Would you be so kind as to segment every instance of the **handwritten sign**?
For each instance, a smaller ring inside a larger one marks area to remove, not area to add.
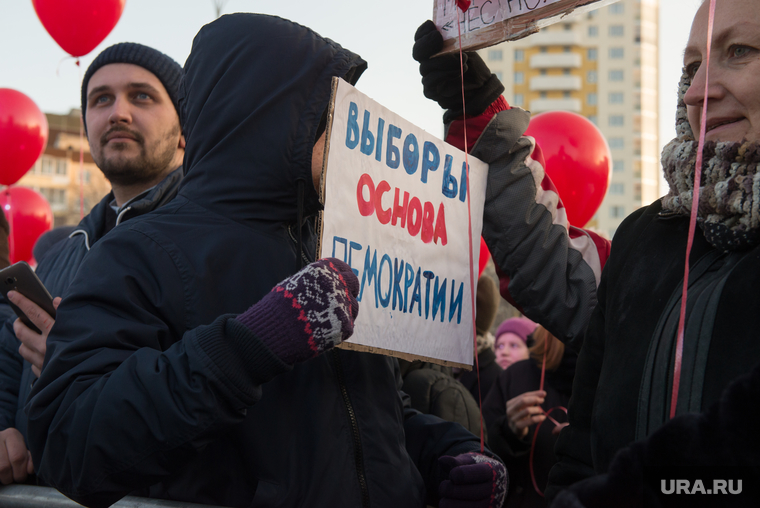
[[[349,264],[360,281],[360,309],[353,336],[342,347],[382,353],[409,359],[423,359],[443,364],[471,368],[473,360],[473,324],[471,280],[477,280],[479,248],[488,165],[468,156],[470,168],[468,183],[464,153],[412,124],[365,96],[345,81],[335,78],[329,116],[326,151],[321,192],[325,206],[321,224],[320,257],[337,257]],[[469,243],[468,184],[470,193],[473,268],[470,272]]]
[[[433,20],[444,39],[444,48],[442,54],[459,50],[459,35],[461,30],[462,49],[469,51],[491,46],[509,40],[520,39],[538,31],[542,27],[557,21],[571,12],[585,12],[612,3],[618,0],[473,0],[466,12],[457,14],[458,9],[456,0],[435,0]]]

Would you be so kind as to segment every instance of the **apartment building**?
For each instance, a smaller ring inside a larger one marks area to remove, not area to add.
[[[481,50],[480,54],[505,85],[505,97],[513,104],[524,108],[535,114],[555,110],[573,111],[587,117],[597,125],[607,140],[612,154],[612,179],[603,203],[588,225],[611,237],[623,218],[638,208],[649,204],[659,197],[658,86],[658,0],[622,0],[587,13],[571,16],[528,37]]]
[[[82,213],[87,214],[110,189],[110,185],[95,164],[90,154],[87,139],[83,137],[84,159],[80,170],[80,110],[74,109],[67,115],[46,114],[49,126],[48,143],[43,153],[34,166],[17,184],[29,187],[41,193],[50,204],[54,215],[54,226],[78,224]]]

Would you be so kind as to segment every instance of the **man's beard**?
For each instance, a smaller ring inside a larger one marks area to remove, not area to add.
[[[99,140],[100,148],[97,153],[92,153],[93,160],[112,185],[130,186],[154,182],[162,176],[175,156],[177,150],[176,141],[179,130],[178,124],[150,148],[146,147],[144,136],[123,126],[114,127],[103,134]],[[110,148],[111,154],[106,156],[104,150],[108,142],[107,136],[114,132],[126,132],[132,136],[139,147],[139,155],[130,157],[120,153],[128,147],[127,143],[113,143]]]

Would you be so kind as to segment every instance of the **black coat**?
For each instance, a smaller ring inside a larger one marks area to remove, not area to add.
[[[80,222],[67,237],[54,243],[38,260],[36,273],[53,297],[64,296],[90,248],[117,225],[133,218],[149,212],[162,206],[173,199],[176,194],[183,176],[182,168],[174,171],[147,193],[130,204],[123,211],[119,218],[109,204],[114,200],[113,193],[108,193]],[[5,320],[0,330],[0,431],[12,427],[18,429],[26,438],[27,418],[23,409],[36,377],[31,369],[31,364],[25,361],[18,352],[20,342],[15,336],[12,319]]]
[[[461,383],[469,390],[476,402],[480,405],[482,400],[487,396],[491,388],[500,374],[504,370],[496,361],[496,356],[492,348],[486,348],[478,354],[477,370],[466,371],[462,372],[458,378]],[[478,376],[480,379],[478,385]]]
[[[49,341],[47,364],[27,406],[31,452],[43,479],[74,499],[90,506],[105,506],[135,490],[138,495],[223,506],[421,506],[440,481],[438,456],[478,450],[479,440],[460,426],[407,409],[401,396],[397,361],[384,356],[336,349],[292,368],[284,364],[235,317],[315,256],[313,220],[298,224],[299,209],[309,218],[320,208],[311,173],[311,157],[318,126],[330,98],[332,75],[355,81],[367,65],[361,58],[304,27],[276,17],[234,13],[205,26],[195,38],[180,90],[181,117],[187,142],[184,180],[176,199],[153,214],[133,220],[98,243],[85,260],[58,314],[58,320]]]
[[[504,507],[539,507],[546,506],[545,499],[536,492],[531,479],[529,464],[530,449],[536,426],[531,426],[526,438],[518,438],[509,428],[506,413],[506,405],[509,400],[521,394],[540,389],[541,369],[532,358],[512,364],[500,374],[483,403],[483,417],[488,430],[490,448],[502,458],[510,474],[510,488]],[[561,363],[557,370],[545,372],[544,389],[547,393],[542,408],[547,411],[558,406],[567,408],[570,396],[577,355],[567,347]],[[540,426],[534,453],[533,465],[537,483],[540,489],[545,489],[550,469],[556,461],[554,450],[557,437],[552,432],[555,425],[548,419]],[[565,412],[555,408],[550,416],[562,424],[568,420]]]
[[[673,368],[673,355],[680,303],[689,217],[661,213],[660,200],[637,211],[622,223],[613,239],[611,255],[604,269],[598,293],[598,304],[593,312],[579,356],[570,408],[570,426],[563,430],[557,444],[558,463],[549,475],[552,496],[560,488],[596,474],[605,473],[617,452],[635,441],[646,438],[668,421]],[[760,277],[760,247],[727,253],[711,247],[697,227],[691,257],[682,373],[676,414],[703,412],[719,400],[724,389],[735,379],[750,372],[760,358],[760,315],[758,311],[757,281]],[[752,400],[746,400],[747,406],[756,406]]]

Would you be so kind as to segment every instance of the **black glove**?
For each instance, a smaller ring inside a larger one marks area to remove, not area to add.
[[[458,54],[449,54],[431,58],[443,48],[443,38],[432,21],[428,20],[416,30],[413,51],[413,58],[420,63],[420,72],[422,76],[423,92],[426,97],[435,101],[445,110],[443,123],[447,123],[463,115],[462,102],[462,83],[460,77],[460,59]],[[465,52],[462,56],[464,75],[466,115],[476,116],[481,114],[504,92],[504,86],[476,52]]]

